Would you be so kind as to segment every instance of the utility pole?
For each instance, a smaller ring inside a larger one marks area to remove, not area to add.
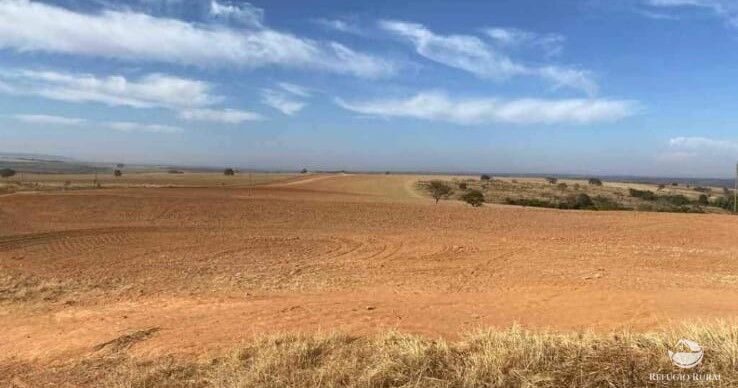
[[[736,167],[735,187],[734,190],[734,214],[738,212],[738,164],[737,162]]]

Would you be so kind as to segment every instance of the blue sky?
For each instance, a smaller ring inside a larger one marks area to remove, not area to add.
[[[738,3],[726,0],[438,1],[229,1],[225,0],[49,1],[0,0],[0,152],[45,153],[95,161],[249,167],[263,169],[426,170],[726,177],[733,173],[738,147]]]

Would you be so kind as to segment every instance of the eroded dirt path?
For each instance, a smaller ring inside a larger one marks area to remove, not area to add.
[[[478,209],[419,198],[410,191],[418,177],[373,175],[328,175],[251,189],[221,188],[121,189],[2,197],[0,210],[0,362],[43,362],[92,355],[96,346],[133,331],[160,328],[150,337],[129,349],[143,358],[169,354],[197,354],[230,346],[254,335],[285,331],[342,330],[359,334],[392,328],[434,336],[454,337],[467,330],[489,326],[506,327],[515,323],[534,328],[608,330],[626,328],[645,331],[679,322],[738,318],[738,243],[738,218],[722,215],[568,211],[495,206]]]

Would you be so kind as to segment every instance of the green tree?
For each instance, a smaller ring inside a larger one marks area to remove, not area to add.
[[[698,204],[704,206],[708,206],[709,204],[709,197],[705,194],[701,194],[698,199]]]
[[[478,207],[482,206],[485,201],[484,195],[481,191],[474,189],[468,191],[460,197],[462,200],[474,207]]]
[[[446,183],[440,180],[433,180],[428,183],[426,187],[429,192],[434,199],[437,204],[440,199],[446,199],[453,193],[453,189]]]
[[[224,173],[225,176],[234,176],[235,174],[235,172],[233,168],[226,168],[223,173]]]
[[[12,169],[8,168],[2,168],[4,169],[0,169],[0,177],[4,178],[8,178],[13,176],[16,175],[16,171]]]

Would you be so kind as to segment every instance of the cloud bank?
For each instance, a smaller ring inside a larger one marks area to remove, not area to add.
[[[598,87],[590,72],[583,70],[553,65],[548,65],[540,67],[527,65],[513,60],[502,52],[476,36],[468,35],[441,35],[435,33],[421,24],[390,20],[379,21],[380,28],[392,34],[413,44],[418,54],[432,61],[451,67],[466,71],[482,78],[501,80],[517,76],[535,76],[553,82],[556,87],[567,87],[582,91],[590,95],[596,94]],[[504,41],[510,44],[517,43],[524,39],[537,39],[532,35],[527,38],[511,34],[510,31],[492,30],[492,37],[496,37],[497,41]],[[503,32],[507,34],[503,39]]]
[[[93,121],[80,118],[39,114],[18,114],[13,116],[14,119],[29,124],[47,126],[74,126],[78,128],[91,129],[89,128],[114,130],[125,132],[173,133],[178,133],[184,130],[178,127],[167,125],[132,122],[112,121]]]
[[[130,61],[144,61],[213,67],[222,66],[260,67],[273,65],[292,68],[308,68],[369,78],[388,76],[396,71],[394,64],[377,57],[358,52],[336,42],[320,42],[263,27],[235,29],[220,25],[204,25],[128,11],[106,10],[96,14],[80,13],[56,6],[25,0],[2,0],[0,4],[0,48],[13,49],[21,52],[36,51],[101,57]],[[244,17],[251,12],[215,3],[211,11],[224,17]]]
[[[350,111],[366,115],[385,117],[401,117],[468,125],[499,123],[528,124],[585,124],[618,120],[635,114],[638,108],[636,102],[625,100],[593,99],[564,99],[558,100],[528,99],[476,98],[455,99],[442,92],[423,92],[409,98],[348,102],[340,99],[336,101],[338,105]]]

